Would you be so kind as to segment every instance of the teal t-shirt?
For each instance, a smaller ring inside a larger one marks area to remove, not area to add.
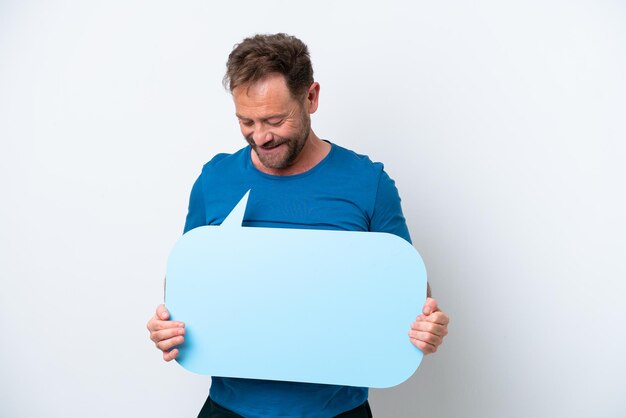
[[[220,224],[240,200],[247,190],[251,190],[242,225],[252,227],[264,227],[389,232],[411,241],[401,207],[398,192],[393,181],[384,171],[382,163],[373,163],[369,158],[331,143],[331,151],[321,162],[307,172],[290,176],[274,176],[259,171],[251,162],[249,145],[233,154],[219,154],[206,164],[192,189],[184,232],[199,226]],[[219,404],[245,417],[332,417],[362,404],[367,398],[368,388],[220,377],[213,376],[209,397]],[[279,262],[281,254],[273,254],[271,248],[258,248]],[[247,255],[241,254],[243,263]]]

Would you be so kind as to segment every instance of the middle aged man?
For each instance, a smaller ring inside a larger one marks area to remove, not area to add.
[[[397,190],[381,164],[320,138],[312,131],[310,115],[316,111],[319,103],[320,85],[315,81],[307,47],[297,38],[283,34],[254,36],[237,45],[229,56],[225,83],[232,93],[241,131],[249,145],[234,154],[219,154],[206,164],[192,189],[185,228],[185,232],[202,225],[219,225],[247,190],[252,189],[243,226],[390,232],[410,241]],[[367,398],[368,388],[219,377],[213,377],[209,397],[198,417],[371,417]],[[408,331],[408,339],[426,354],[435,352],[447,333],[448,317],[438,307],[429,290],[429,298]],[[169,314],[164,305],[160,305],[148,325],[152,339],[169,362],[180,353],[176,347],[184,341],[184,323],[169,320]],[[276,259],[276,270],[281,268],[283,254],[274,254],[271,248],[259,248],[259,252]],[[314,254],[309,254],[312,264],[320,262]],[[246,262],[246,254],[241,254],[242,262]],[[367,335],[363,335],[363,343],[367,343]],[[214,280],[228,280],[217,276]],[[299,280],[294,271],[293,280]]]

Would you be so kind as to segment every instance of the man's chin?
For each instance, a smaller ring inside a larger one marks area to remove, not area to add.
[[[269,169],[272,169],[277,170],[286,168],[290,165],[287,161],[283,160],[278,161],[263,159],[264,158],[259,158],[259,160],[263,166]]]
[[[264,167],[272,169],[282,169],[288,167],[290,162],[287,153],[282,150],[283,146],[281,146],[271,149],[272,150],[255,149],[255,151],[259,160]]]

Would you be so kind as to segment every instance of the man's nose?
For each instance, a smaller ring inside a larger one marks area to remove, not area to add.
[[[270,141],[273,139],[273,135],[269,130],[262,126],[258,126],[260,127],[256,127],[252,135],[253,140],[254,142],[257,146],[261,146]]]

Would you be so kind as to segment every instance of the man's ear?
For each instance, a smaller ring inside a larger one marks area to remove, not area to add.
[[[317,111],[319,101],[320,85],[318,82],[314,82],[310,87],[307,93],[307,96],[305,100],[305,105],[309,113],[310,114],[315,113],[316,109]]]

